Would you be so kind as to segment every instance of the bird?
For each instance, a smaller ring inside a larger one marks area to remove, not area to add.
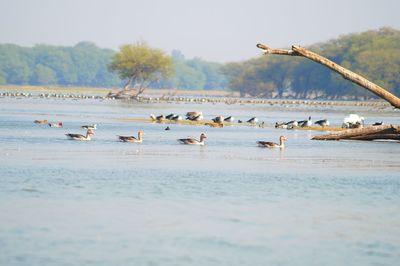
[[[372,126],[379,126],[384,125],[383,121],[379,122],[375,122]]]
[[[224,121],[227,122],[234,122],[235,118],[233,116],[229,116],[225,118]]]
[[[174,115],[172,118],[172,120],[177,121],[179,121],[183,119],[182,116],[178,115]]]
[[[198,140],[194,138],[189,137],[189,138],[178,139],[177,141],[181,143],[181,144],[194,145],[204,145],[205,143],[205,139],[207,139],[207,137],[205,133],[201,133],[200,138],[200,140]]]
[[[171,130],[169,126],[168,125],[165,129],[166,131]]]
[[[312,120],[310,115],[308,119],[309,120],[306,120],[298,121],[298,126],[303,127],[311,127],[312,125]]]
[[[257,117],[253,117],[251,118],[246,122],[249,123],[254,124],[258,122],[258,118]]]
[[[91,140],[91,136],[95,135],[94,134],[94,131],[90,129],[88,129],[86,133],[86,135],[79,134],[75,134],[71,133],[65,134],[66,136],[72,140],[89,141]]]
[[[118,136],[119,141],[125,142],[136,143],[141,143],[143,142],[143,138],[144,132],[140,130],[139,132],[138,130],[138,137],[132,136],[122,136],[118,135],[117,138]]]
[[[260,147],[275,148],[283,148],[285,147],[284,142],[288,139],[284,136],[280,136],[279,141],[280,139],[280,143],[278,144],[273,142],[263,141],[257,141],[257,143]]]
[[[46,119],[44,120],[34,120],[34,123],[39,124],[48,124],[48,120]]]
[[[156,120],[159,122],[163,122],[161,121],[165,120],[165,116],[162,114],[158,116],[157,115]]]
[[[172,119],[175,115],[172,113],[164,117],[167,119],[170,120],[172,120]]]
[[[49,127],[60,128],[64,127],[63,126],[63,123],[62,122],[59,122],[55,123],[48,123]]]
[[[325,127],[330,125],[330,122],[326,119],[321,119],[323,120],[319,120],[314,123],[315,124],[322,126],[320,127]]]
[[[198,121],[203,120],[203,113],[201,112],[196,111],[192,112],[187,112],[186,115],[186,119],[189,120],[194,121]]]
[[[203,124],[205,125],[216,128],[220,128],[224,127],[224,124],[222,123],[218,123],[212,122],[214,123],[207,123]]]
[[[222,123],[224,121],[224,117],[222,116],[218,116],[214,118],[211,120],[215,123]]]
[[[345,117],[343,121],[342,128],[359,128],[364,126],[364,117],[360,116],[356,114],[350,114],[349,116]]]
[[[81,128],[87,129],[90,130],[88,129],[92,130],[96,130],[97,128],[97,124],[94,124],[90,125],[82,125]]]
[[[286,129],[288,128],[287,124],[284,122],[276,122],[275,124],[275,128],[279,128]]]
[[[298,126],[298,124],[297,120],[293,120],[291,121],[287,122],[284,124],[288,127],[285,128],[292,129]]]

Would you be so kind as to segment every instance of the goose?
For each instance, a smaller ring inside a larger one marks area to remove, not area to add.
[[[254,124],[258,122],[258,118],[257,117],[253,117],[251,118],[246,122],[249,123]]]
[[[225,118],[224,121],[227,122],[234,122],[235,118],[233,116],[229,116]]]
[[[44,120],[34,120],[34,123],[39,124],[48,124],[48,120],[46,119]]]
[[[326,119],[322,119],[324,120],[319,120],[314,123],[315,124],[322,126],[320,127],[325,127],[330,125],[330,122]]]
[[[303,127],[311,127],[312,125],[312,120],[310,115],[308,119],[309,120],[306,120],[298,121],[298,126]]]
[[[133,136],[119,136],[118,134],[118,139],[123,142],[138,143],[142,143],[143,139],[143,133],[144,135],[143,131],[138,131],[138,136],[137,138]]]
[[[63,126],[63,123],[61,122],[57,122],[59,123],[48,123],[49,127],[60,128],[64,127]]]
[[[81,128],[87,129],[90,130],[88,129],[92,130],[96,130],[97,128],[97,124],[94,124],[90,125],[82,125]]]
[[[79,134],[75,134],[71,133],[65,134],[66,136],[72,140],[89,141],[91,140],[91,136],[95,135],[94,134],[94,132],[92,130],[88,129],[86,135]]]
[[[181,143],[181,144],[194,145],[204,145],[205,143],[205,139],[207,139],[207,137],[205,133],[201,133],[200,138],[200,140],[198,140],[194,138],[190,138],[178,139],[177,141]]]
[[[280,139],[280,143],[278,144],[273,142],[263,141],[257,141],[257,143],[260,147],[275,148],[284,148],[284,142],[288,139],[284,136],[280,136],[279,141]]]

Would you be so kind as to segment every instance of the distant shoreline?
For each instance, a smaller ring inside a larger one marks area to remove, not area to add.
[[[383,107],[390,107],[390,104],[380,99],[374,99],[362,101],[352,100],[307,99],[283,98],[282,99],[260,98],[241,98],[238,92],[225,91],[219,90],[188,90],[166,89],[146,89],[145,93],[140,98],[140,102],[167,102],[171,101],[182,102],[191,102],[200,103],[207,102],[214,103],[237,104],[247,104],[290,105],[305,105],[344,106],[360,106]],[[0,97],[30,97],[55,98],[69,98],[92,99],[107,99],[106,96],[110,91],[117,91],[121,88],[104,88],[82,87],[48,86],[50,87],[38,86],[28,86],[0,85]]]

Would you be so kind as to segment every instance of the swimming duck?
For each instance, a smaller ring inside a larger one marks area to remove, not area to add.
[[[178,143],[179,142],[183,144],[192,145],[204,145],[205,143],[205,139],[207,139],[207,137],[205,133],[201,133],[200,138],[200,140],[198,140],[194,138],[190,138],[178,139]]]
[[[168,126],[164,129],[167,131],[171,130],[169,126]]]
[[[310,115],[308,119],[309,120],[306,120],[298,121],[298,126],[303,127],[311,127],[312,125],[312,120]]]
[[[322,119],[324,120],[319,120],[314,123],[315,124],[322,126],[320,127],[325,127],[330,125],[330,122],[326,119]]]
[[[144,135],[143,131],[138,131],[138,136],[137,138],[133,136],[118,136],[118,139],[123,142],[138,143],[142,143],[143,139],[143,133]]]
[[[65,134],[66,136],[72,140],[88,141],[91,140],[91,136],[95,135],[94,134],[94,131],[90,129],[88,129],[86,135],[79,134],[75,134],[71,133]]]
[[[223,120],[226,122],[234,122],[235,118],[233,116],[229,116]]]
[[[92,130],[96,130],[97,128],[97,124],[94,124],[90,125],[82,125],[81,128],[87,129],[90,130],[88,129]]]
[[[44,120],[34,120],[34,123],[39,124],[48,124],[48,120],[46,119]]]
[[[284,148],[284,142],[288,139],[284,136],[280,136],[279,141],[280,139],[280,144],[275,143],[273,142],[261,141],[257,141],[257,143],[260,147],[275,148]]]
[[[60,128],[64,127],[63,126],[63,123],[61,122],[57,122],[59,123],[48,123],[49,127]]]
[[[257,117],[253,117],[251,118],[246,122],[249,123],[254,124],[258,122],[258,118]]]

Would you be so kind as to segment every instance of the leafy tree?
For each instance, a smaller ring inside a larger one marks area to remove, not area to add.
[[[128,90],[132,83],[136,86],[138,86],[138,90],[136,95],[143,93],[145,86],[152,82],[160,80],[160,79],[169,77],[172,73],[172,59],[162,51],[158,49],[150,48],[146,43],[138,43],[133,45],[124,45],[120,47],[120,51],[114,55],[109,66],[109,70],[117,72],[120,78],[127,81],[124,87],[124,90]]]
[[[57,83],[57,79],[56,74],[51,68],[44,66],[40,64],[37,64],[35,68],[34,76],[32,83],[35,84],[41,84],[46,85],[55,84]]]

